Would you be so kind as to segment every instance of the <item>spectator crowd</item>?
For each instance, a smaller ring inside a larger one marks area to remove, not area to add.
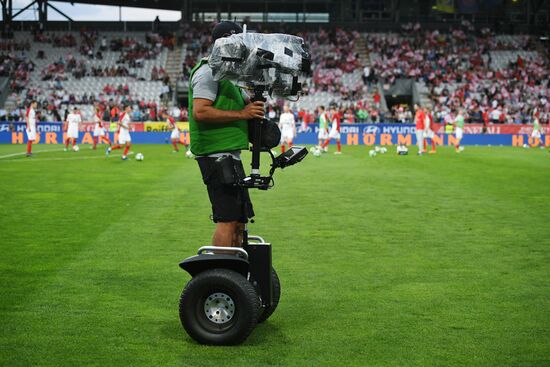
[[[518,123],[529,123],[534,110],[538,112],[542,123],[547,123],[550,115],[549,61],[534,39],[528,36],[499,37],[486,28],[477,30],[471,23],[465,21],[446,33],[435,30],[426,31],[418,24],[405,24],[401,33],[368,34],[365,38],[356,31],[347,31],[337,28],[295,32],[286,25],[272,29],[265,25],[255,24],[256,31],[263,32],[277,31],[296,34],[304,38],[311,50],[312,72],[303,84],[302,94],[312,96],[318,93],[329,93],[335,97],[330,104],[337,106],[344,122],[411,122],[413,114],[407,104],[390,105],[386,111],[377,83],[387,92],[400,78],[412,79],[425,86],[436,120],[443,122],[460,108],[464,108],[469,122]],[[96,31],[83,29],[80,33],[80,39],[73,34],[35,32],[32,41],[39,45],[45,43],[69,49],[65,56],[51,62],[39,71],[42,85],[30,85],[29,80],[36,67],[29,52],[31,47],[29,41],[0,41],[0,75],[10,79],[10,88],[15,93],[23,93],[20,103],[36,98],[52,116],[69,104],[101,104],[108,110],[125,103],[133,104],[140,119],[155,120],[159,113],[155,101],[140,100],[136,91],[131,91],[127,84],[113,85],[107,83],[96,95],[65,90],[64,81],[86,77],[137,77],[133,70],[142,67],[145,60],[157,58],[163,48],[173,49],[177,43],[174,33],[147,33],[143,43],[131,37],[107,39]],[[199,25],[182,24],[178,37],[185,51],[182,62],[183,82],[188,82],[191,70],[201,56],[208,54],[212,24],[206,23]],[[493,51],[527,51],[530,56],[517,56],[504,66],[492,60]],[[155,66],[146,80],[164,81],[163,94],[170,93],[169,79],[164,68]],[[87,60],[102,59],[107,51],[120,53],[116,64],[103,66],[90,65]],[[316,111],[301,110],[299,101],[295,108],[297,118],[306,123],[316,119]],[[364,40],[370,62],[365,62],[357,52],[357,43]],[[283,101],[274,101],[270,112],[276,116],[282,108]],[[352,83],[344,81],[346,75],[359,72],[363,76]],[[47,53],[40,49],[35,57],[39,59],[49,59]]]

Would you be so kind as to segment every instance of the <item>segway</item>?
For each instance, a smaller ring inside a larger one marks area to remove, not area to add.
[[[193,277],[185,287],[181,295],[179,307],[180,320],[185,330],[193,339],[202,344],[219,345],[233,345],[242,343],[250,334],[256,325],[268,319],[276,309],[280,299],[281,287],[277,273],[272,266],[272,253],[271,244],[266,242],[261,236],[250,236],[245,228],[243,235],[242,248],[205,246],[201,247],[196,255],[183,260],[179,266]],[[278,144],[281,135],[277,125],[265,118],[249,121],[249,135],[252,145],[251,149],[252,153],[251,174],[237,182],[241,187],[266,190],[274,186],[273,174],[275,169],[288,167],[301,161],[309,153],[305,147],[295,147],[276,157],[271,152],[271,145],[265,140],[273,139]],[[269,176],[260,176],[260,152],[268,152],[272,161]],[[265,101],[262,88],[255,91],[253,100]],[[278,132],[278,137],[273,138],[273,131]]]

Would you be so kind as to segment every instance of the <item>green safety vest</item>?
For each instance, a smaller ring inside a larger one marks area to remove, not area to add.
[[[196,155],[206,155],[216,153],[247,149],[249,148],[248,131],[248,122],[245,120],[240,120],[227,123],[207,123],[196,121],[193,117],[193,94],[192,79],[196,71],[208,61],[204,57],[191,71],[189,82],[189,95],[188,99],[189,113],[190,147],[192,153]],[[218,93],[212,106],[217,109],[229,111],[235,111],[242,110],[245,106],[245,102],[241,93],[241,90],[230,81],[226,80],[220,80],[218,88]]]
[[[446,124],[445,127],[445,133],[448,134],[452,134],[454,130],[454,128],[452,124]]]

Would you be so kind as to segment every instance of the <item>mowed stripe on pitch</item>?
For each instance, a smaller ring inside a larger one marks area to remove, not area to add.
[[[30,352],[25,356],[29,364],[40,362],[40,354],[59,353],[67,358],[67,349],[77,348],[81,345],[95,345],[89,338],[95,339],[99,334],[109,339],[116,338],[120,330],[137,318],[156,329],[154,317],[159,317],[154,307],[172,307],[174,319],[170,321],[175,331],[180,332],[174,300],[159,302],[162,294],[173,293],[176,300],[178,291],[173,284],[183,284],[184,273],[177,268],[177,262],[190,253],[189,243],[184,238],[185,228],[176,228],[172,230],[173,241],[157,240],[177,207],[176,203],[186,196],[185,190],[179,187],[177,193],[169,191],[182,180],[182,171],[176,170],[157,181],[153,190],[144,190],[144,195],[134,198],[138,201],[125,207],[124,214],[94,238],[90,238],[86,245],[79,248],[57,272],[43,278],[39,287],[25,299],[20,299],[5,319],[5,327],[12,332],[9,339],[1,343],[7,346],[12,343],[27,344]],[[105,358],[104,362],[109,363],[113,357],[112,351],[97,348],[97,363]],[[130,341],[140,338],[144,330],[134,330],[131,326],[130,335],[124,336]],[[73,344],[66,346],[67,330],[74,330]],[[41,329],[41,335],[29,335],[30,330]],[[144,222],[136,232],[135,222],[140,219]],[[121,323],[113,326],[113,317]],[[194,187],[202,188],[197,179]],[[74,363],[81,362],[76,355]],[[151,323],[145,320],[152,316]],[[159,335],[157,330],[151,335]],[[188,208],[194,204],[186,203]],[[129,227],[133,228],[132,232],[128,232]],[[178,242],[178,234],[182,236]]]

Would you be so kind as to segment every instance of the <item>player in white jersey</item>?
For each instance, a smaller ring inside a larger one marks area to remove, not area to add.
[[[329,119],[324,107],[325,106],[319,106],[318,108],[319,120],[318,143],[318,149],[325,152],[328,151],[328,147],[323,148],[323,146],[325,142],[329,137],[329,131],[328,127]]]
[[[186,147],[189,145],[182,142],[181,143],[180,137],[181,133],[175,119],[171,116],[170,116],[166,110],[162,110],[160,115],[167,123],[169,127],[172,131],[170,137],[172,145],[174,149],[173,152],[175,153],[179,152],[179,149],[178,144],[184,145]]]
[[[78,107],[74,107],[72,113],[69,113],[66,119],[66,128],[67,138],[65,142],[65,146],[64,151],[68,151],[69,142],[73,141],[72,142],[73,149],[79,136],[79,126],[82,121],[80,113]]]
[[[322,148],[325,150],[327,150],[331,140],[335,139],[337,143],[337,150],[334,154],[341,154],[341,140],[340,130],[341,118],[336,106],[333,105],[330,110],[329,118],[331,122],[331,127],[330,131],[328,135],[328,139],[324,142]]]
[[[461,152],[465,149],[460,144],[463,137],[463,132],[465,120],[464,113],[463,109],[459,109],[454,122],[455,130],[455,134],[456,140],[455,149],[457,153]]]
[[[428,106],[424,108],[425,115],[424,119],[425,123],[424,130],[424,151],[427,151],[427,140],[430,139],[431,143],[431,149],[428,154],[436,154],[436,147],[434,138],[435,134],[435,128],[433,116],[432,112]]]
[[[130,127],[131,119],[130,115],[132,108],[129,104],[124,108],[124,112],[119,116],[118,127],[119,125],[118,136],[118,144],[107,148],[106,153],[108,155],[114,150],[121,149],[123,145],[125,146],[124,151],[122,156],[122,160],[128,160],[127,155],[131,145]]]
[[[36,112],[37,102],[33,100],[30,104],[26,111],[25,119],[26,121],[26,132],[28,141],[27,142],[27,147],[26,156],[31,158],[32,154],[32,145],[36,140]]]
[[[98,143],[102,140],[106,142],[111,146],[112,144],[109,137],[108,133],[103,125],[105,124],[101,116],[102,112],[100,108],[96,106],[95,111],[94,120],[95,124],[93,134],[93,149],[95,150]]]
[[[533,112],[532,114],[533,128],[531,135],[532,141],[532,147],[535,147],[540,146],[541,149],[544,148],[544,142],[542,138],[541,126],[540,125],[539,114],[536,108]]]
[[[281,115],[279,121],[279,128],[281,131],[281,152],[284,153],[286,149],[285,148],[285,144],[288,144],[289,148],[292,147],[294,138],[296,137],[296,129],[295,118],[288,105],[284,105],[284,111]]]

